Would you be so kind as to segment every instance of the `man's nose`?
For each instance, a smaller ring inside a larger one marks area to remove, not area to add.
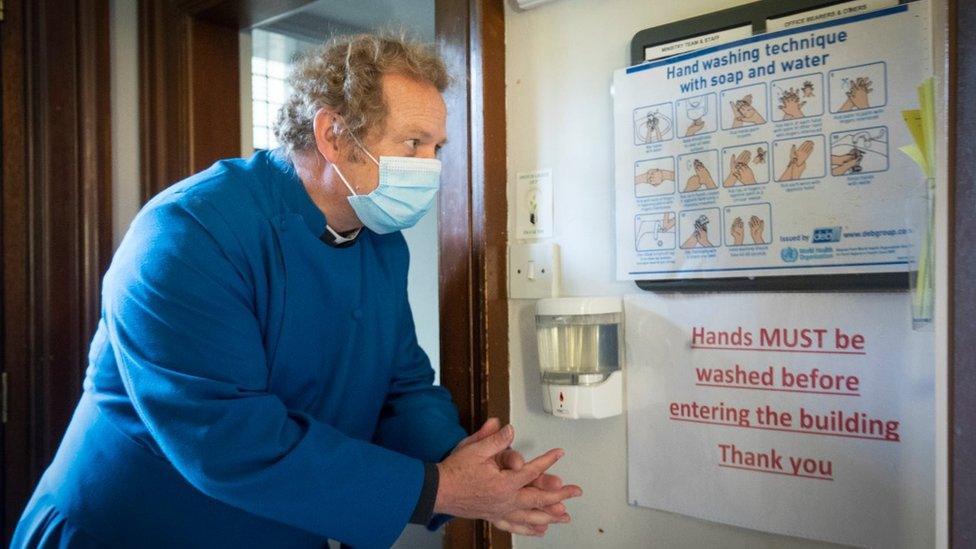
[[[417,157],[427,159],[435,159],[437,156],[437,149],[435,145],[428,146],[423,146],[418,149],[417,153]]]

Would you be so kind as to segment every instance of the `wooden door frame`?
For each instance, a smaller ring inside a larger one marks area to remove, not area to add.
[[[2,72],[2,221],[0,235],[3,257],[2,329],[3,367],[7,382],[8,409],[3,431],[3,539],[8,539],[34,485],[54,454],[81,392],[90,341],[99,317],[100,283],[112,251],[109,10],[109,0],[75,0],[54,3],[49,0],[6,0],[4,20],[0,25],[0,68]]]
[[[442,152],[443,171],[439,207],[440,309],[441,381],[451,391],[468,431],[476,430],[488,417],[497,417],[507,424],[509,417],[507,270],[507,214],[504,6],[502,0],[435,0],[436,34],[449,71],[457,79],[445,95],[449,114],[448,135],[454,150]],[[445,541],[447,547],[511,547],[511,536],[481,521],[451,521]]]
[[[504,88],[504,0],[435,0],[436,37],[454,82],[444,95],[449,110],[448,133],[450,144],[442,151],[443,173],[439,204],[439,278],[441,383],[451,392],[465,427],[471,431],[492,415],[508,421],[508,323],[506,269],[507,217]],[[239,155],[238,32],[309,3],[313,0],[140,0],[140,62],[141,182],[144,199],[218,159]],[[445,543],[451,547],[511,547],[511,537],[481,521],[454,520],[448,525]],[[215,133],[214,119],[223,122]]]

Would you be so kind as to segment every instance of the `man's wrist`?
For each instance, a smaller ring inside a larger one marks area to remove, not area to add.
[[[436,502],[439,491],[440,477],[438,465],[436,464],[424,462],[424,478],[423,483],[416,507],[410,518],[409,522],[413,524],[425,525],[429,524],[434,515]]]

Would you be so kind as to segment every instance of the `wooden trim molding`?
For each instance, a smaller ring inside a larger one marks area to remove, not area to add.
[[[206,1],[139,0],[139,92],[141,168],[141,189],[143,202],[171,184],[207,167],[217,160],[238,155],[240,147],[240,112],[238,28],[210,22],[204,18],[220,2]]]
[[[502,0],[471,0],[467,2],[440,0],[435,1],[437,43],[455,81],[445,94],[448,110],[448,137],[451,143],[444,151],[439,209],[440,269],[441,383],[451,391],[466,427],[475,431],[489,416],[509,421],[508,364],[508,322],[506,268],[507,225],[504,58],[504,6]],[[448,526],[445,544],[449,547],[511,547],[511,536],[480,521],[454,520]]]
[[[189,123],[189,89],[186,44],[188,18],[169,9],[167,2],[160,0],[140,0],[138,7],[139,35],[139,114],[141,199],[145,202],[168,185],[190,174],[188,127]]]
[[[88,345],[98,321],[100,282],[112,253],[109,0],[75,0],[66,2],[7,0],[2,34],[3,104],[2,144],[3,156],[2,246],[3,250],[3,354],[10,401],[3,439],[4,533],[8,537],[33,487],[55,451],[79,397],[87,361]]]

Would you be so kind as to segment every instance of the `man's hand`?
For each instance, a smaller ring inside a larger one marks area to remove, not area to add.
[[[521,523],[514,517],[507,517],[504,519],[492,522],[494,526],[505,531],[525,535],[544,535],[548,528],[548,524],[535,524]],[[503,469],[516,471],[521,470],[525,463],[522,454],[512,449],[507,449],[498,455],[498,460]],[[543,473],[529,485],[545,491],[557,490],[563,487],[563,481],[559,476]],[[554,522],[567,523],[572,520],[567,513],[565,504],[557,503],[539,509],[555,518]]]
[[[515,517],[509,517],[492,523],[498,528],[513,533],[532,536],[544,535],[548,528],[548,524],[534,524],[518,522]],[[478,431],[462,440],[451,453],[452,455],[464,447],[484,439],[498,432],[501,427],[501,422],[496,418],[490,418]],[[495,455],[495,461],[502,470],[520,471],[525,464],[524,458],[519,452],[511,448],[507,448]],[[547,491],[557,490],[563,487],[563,482],[561,478],[544,472],[529,485]],[[540,509],[554,518],[553,522],[567,523],[571,521],[563,503],[557,503]]]
[[[478,431],[462,440],[451,453],[451,456],[464,447],[484,439],[498,432],[502,426],[498,418],[489,418]],[[521,453],[509,447],[495,455],[495,460],[501,469],[517,471],[522,469],[525,463]],[[557,476],[545,473],[532,482],[533,486],[542,489],[562,488],[562,480]],[[565,507],[560,505],[563,510],[558,515],[564,514]],[[665,214],[665,223],[667,223],[669,214]],[[670,226],[674,225],[673,218]]]
[[[526,463],[518,453],[509,448],[514,436],[514,429],[509,425],[502,429],[497,429],[497,420],[490,420],[475,434],[463,440],[451,454],[439,464],[440,480],[434,511],[461,517],[489,520],[498,527],[514,533],[537,536],[542,535],[549,524],[570,521],[562,501],[582,494],[581,489],[576,485],[563,486],[561,479],[545,473],[563,454],[562,450],[554,449]]]

